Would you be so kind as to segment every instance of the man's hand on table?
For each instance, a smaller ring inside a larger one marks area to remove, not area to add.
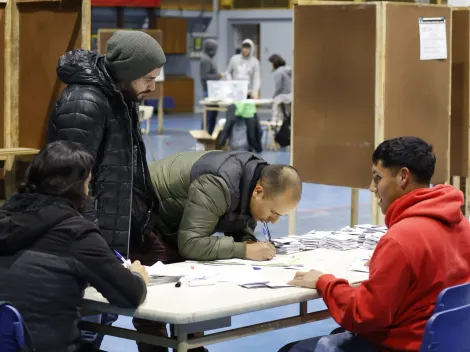
[[[145,267],[137,260],[138,261],[134,261],[130,266],[129,270],[132,272],[138,273],[143,279],[147,286],[149,284],[150,280],[148,273]]]
[[[270,260],[276,255],[276,251],[275,247],[271,243],[267,242],[258,242],[254,243],[246,243],[246,259],[258,261],[263,261]]]
[[[316,270],[311,270],[308,272],[297,272],[294,278],[294,279],[287,283],[290,285],[308,288],[315,289],[318,279],[325,274],[321,272]]]

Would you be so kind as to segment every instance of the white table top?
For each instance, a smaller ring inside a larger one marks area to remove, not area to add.
[[[202,105],[209,105],[228,106],[237,102],[232,100],[211,100],[205,99],[198,102]],[[268,105],[273,103],[273,99],[246,99],[241,101],[237,101],[239,102],[244,103],[252,103],[256,105]]]
[[[82,307],[97,312],[106,312],[135,317],[174,324],[186,324],[233,316],[241,314],[315,299],[319,297],[316,290],[293,287],[273,288],[259,288],[247,289],[232,283],[220,283],[210,286],[191,287],[183,286],[176,288],[174,282],[149,286],[146,300],[137,310],[121,309],[110,305],[93,287],[86,290]],[[301,257],[299,263],[303,264],[306,271],[314,268],[325,273],[330,273],[347,280],[352,284],[356,284],[368,278],[368,273],[350,271],[347,267],[359,257],[371,252],[362,249],[342,251],[323,249],[318,249],[297,254]],[[291,269],[273,268],[262,268],[266,276],[271,279],[288,281],[294,277],[296,271]],[[189,266],[189,263],[171,264]]]

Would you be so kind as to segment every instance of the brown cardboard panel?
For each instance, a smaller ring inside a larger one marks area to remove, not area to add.
[[[1,2],[0,7],[0,137],[0,148],[4,148],[4,93],[4,88],[5,84],[9,84],[4,80],[4,68],[5,63],[4,59],[5,53],[5,43],[4,41],[5,37],[4,33],[5,29],[5,4]]]
[[[456,176],[469,177],[469,138],[470,116],[469,106],[470,94],[469,88],[470,74],[469,68],[470,56],[470,50],[469,46],[470,36],[470,9],[453,9],[452,14],[452,85],[451,90],[452,94],[451,99],[451,136],[450,159],[450,172],[451,176]]]
[[[433,145],[437,160],[433,183],[440,183],[449,180],[450,118],[450,54],[451,9],[447,7],[424,6],[393,3],[387,3],[386,8],[386,38],[384,135],[385,139],[408,135],[417,136],[429,142]],[[448,60],[420,60],[419,29],[418,21],[420,17],[439,17],[446,16],[448,55]]]
[[[293,162],[305,182],[352,187],[365,188],[369,187],[371,176],[371,157],[374,147],[375,86],[376,4],[360,4],[296,6],[294,26],[294,82],[293,133],[294,137]]]
[[[59,57],[66,52],[81,47],[81,0],[70,0],[63,2],[39,2],[18,4],[20,15],[20,71],[19,94],[19,145],[23,147],[40,148],[44,145],[44,138],[51,109],[64,87],[57,77],[56,68]]]

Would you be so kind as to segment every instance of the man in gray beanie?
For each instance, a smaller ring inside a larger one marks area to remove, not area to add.
[[[112,249],[119,251],[123,256],[129,258],[132,251],[142,248],[163,254],[169,253],[169,257],[177,255],[166,246],[154,228],[155,220],[154,210],[158,208],[158,200],[151,183],[146,157],[146,149],[141,135],[138,116],[138,104],[151,92],[155,89],[155,81],[166,61],[162,48],[156,40],[144,32],[128,30],[117,30],[107,43],[107,54],[103,56],[87,50],[75,50],[67,53],[60,57],[57,68],[58,78],[67,85],[59,98],[52,108],[46,138],[46,144],[58,140],[68,140],[82,144],[93,156],[95,160],[89,193],[94,201],[84,213],[99,225],[102,235]],[[107,315],[102,316],[101,323],[112,324],[118,317]],[[100,346],[102,336],[93,341],[95,346]]]

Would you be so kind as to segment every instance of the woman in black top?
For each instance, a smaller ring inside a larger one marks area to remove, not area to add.
[[[144,267],[138,262],[134,262],[129,270],[117,259],[100,234],[98,226],[83,216],[83,210],[86,203],[93,159],[80,145],[66,141],[56,141],[43,148],[28,169],[25,182],[20,193],[13,195],[0,209],[0,301],[8,301],[19,311],[30,331],[36,352],[75,352],[88,348],[80,343],[80,332],[77,326],[80,316],[78,309],[88,283],[99,291],[111,304],[125,308],[135,308],[146,299],[148,275]]]

